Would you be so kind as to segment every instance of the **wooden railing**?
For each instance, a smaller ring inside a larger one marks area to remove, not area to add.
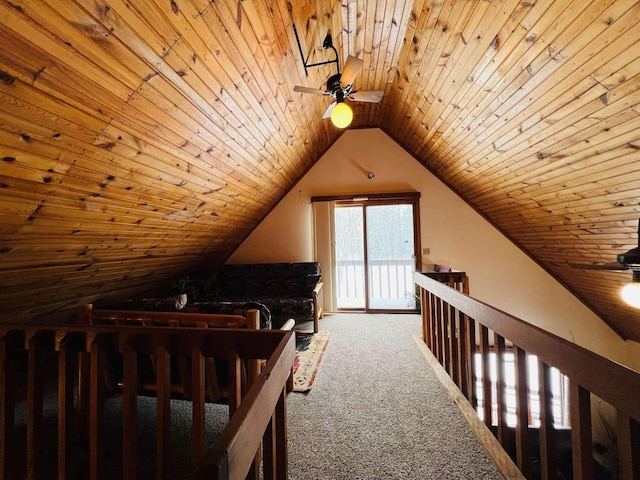
[[[473,407],[478,405],[474,386],[478,380],[483,383],[483,405],[488,406],[497,400],[498,416],[492,421],[490,413],[483,416],[487,425],[496,424],[495,434],[505,451],[510,452],[522,474],[527,478],[534,478],[531,456],[539,458],[539,476],[544,479],[557,479],[556,439],[559,431],[554,429],[550,390],[550,368],[555,367],[569,378],[570,391],[571,451],[573,479],[594,479],[594,467],[591,416],[591,393],[611,405],[617,413],[617,451],[618,463],[616,479],[640,479],[640,374],[561,338],[476,300],[447,285],[416,272],[413,279],[421,288],[423,339],[435,357]],[[527,355],[535,355],[538,359],[541,425],[539,431],[539,451],[534,452],[530,444],[527,369]],[[502,360],[507,349],[512,349],[515,361],[516,422],[514,438],[506,422],[505,379]],[[488,370],[490,349],[495,349],[498,355],[497,382],[498,388],[497,399],[492,399]],[[481,365],[475,365],[478,351]],[[477,376],[476,371],[485,372]]]
[[[173,357],[188,357],[191,371],[192,437],[193,479],[233,479],[258,478],[260,466],[256,459],[261,459],[265,479],[287,479],[286,430],[286,385],[295,355],[295,341],[291,331],[264,331],[179,327],[1,325],[0,330],[0,479],[79,478],[75,461],[78,451],[86,447],[88,471],[82,478],[101,479],[105,470],[105,393],[108,356],[120,355],[122,360],[122,472],[116,478],[135,479],[139,476],[137,400],[139,387],[137,362],[140,354],[153,356],[156,382],[156,479],[168,478],[170,467],[170,423],[171,409],[170,364]],[[205,358],[224,358],[229,365],[230,403],[233,409],[229,422],[212,450],[205,453]],[[243,392],[241,381],[244,362],[257,359],[266,360],[266,365],[255,374],[247,391]],[[16,407],[19,403],[26,406],[26,441],[17,441]],[[58,449],[54,466],[42,462],[42,453],[47,449]],[[57,435],[45,413],[53,406],[57,412]],[[52,443],[48,442],[52,430],[57,437]]]
[[[371,298],[380,299],[393,299],[414,298],[414,285],[412,281],[412,273],[414,269],[414,263],[412,259],[403,259],[399,260],[368,260],[368,274],[370,284],[374,286],[370,294]],[[364,272],[365,265],[363,260],[337,260],[336,265],[336,272],[337,292],[339,303],[347,306],[353,304],[364,304],[365,293]]]

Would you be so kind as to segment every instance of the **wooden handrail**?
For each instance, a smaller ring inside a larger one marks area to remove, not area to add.
[[[44,393],[41,387],[46,379],[44,362],[50,363],[57,355],[58,401],[58,479],[71,478],[74,466],[69,464],[69,442],[79,436],[89,438],[89,478],[100,478],[104,456],[104,411],[105,361],[109,353],[120,353],[123,357],[123,478],[136,479],[136,436],[137,358],[140,352],[156,354],[158,387],[157,394],[158,478],[163,477],[168,467],[164,459],[168,459],[168,424],[171,406],[169,400],[169,361],[172,356],[190,355],[192,360],[194,387],[194,419],[204,415],[204,382],[203,359],[213,357],[252,361],[266,360],[266,367],[256,373],[247,394],[237,396],[234,413],[214,450],[226,453],[228,463],[222,470],[233,472],[233,478],[244,478],[253,464],[263,435],[275,440],[269,449],[270,457],[264,457],[265,464],[279,466],[279,470],[271,468],[272,475],[264,478],[286,478],[286,422],[284,415],[285,386],[295,357],[295,340],[291,331],[199,328],[194,327],[66,325],[62,326],[2,324],[0,331],[0,479],[24,476],[31,478],[50,477],[53,472],[38,471],[38,452],[56,445],[44,445],[43,405]],[[27,403],[27,447],[15,445],[15,403],[24,396]],[[194,459],[199,462],[204,456],[204,431],[194,424]],[[79,388],[84,378],[77,375],[83,364],[85,359],[89,376],[88,393]],[[27,394],[15,395],[18,384],[30,385]],[[16,359],[26,359],[26,369],[16,369]],[[26,463],[21,466],[15,460],[26,456]],[[22,447],[27,455],[15,455]]]
[[[245,456],[246,451],[256,451],[271,420],[273,409],[268,407],[277,404],[278,416],[284,415],[284,394],[281,384],[288,378],[295,355],[295,343],[290,336],[281,341],[259,376],[247,394],[214,448],[188,478],[188,480],[232,479],[243,480],[254,458]],[[277,435],[286,447],[286,431],[279,431]],[[286,478],[286,472],[277,478]]]
[[[605,358],[580,346],[459,292],[437,281],[416,273],[414,279],[417,284],[435,295],[451,306],[524,349],[527,353],[536,355],[543,362],[557,368],[591,392],[625,412],[634,419],[640,421],[640,374],[622,365]]]
[[[555,442],[549,388],[549,367],[555,367],[570,380],[570,393],[574,478],[591,478],[593,467],[591,436],[590,392],[617,409],[618,424],[619,478],[640,478],[640,374],[628,368],[475,299],[441,282],[416,272],[413,280],[421,288],[423,339],[438,361],[446,370],[473,407],[477,407],[474,389],[469,389],[466,382],[475,386],[475,352],[479,350],[483,371],[483,405],[487,426],[497,420],[497,436],[504,449],[511,452],[523,474],[529,475],[531,454],[528,443],[526,354],[538,356],[541,401],[540,456],[543,478],[554,478],[556,465],[553,454]],[[505,388],[503,366],[506,340],[512,344],[515,361],[516,417],[515,437],[511,437],[506,422]],[[488,331],[494,332],[498,360],[498,399],[498,419],[490,419],[491,397],[487,366],[489,346]],[[476,343],[476,330],[480,336]]]

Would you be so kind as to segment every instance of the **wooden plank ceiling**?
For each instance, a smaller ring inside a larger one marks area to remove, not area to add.
[[[334,66],[313,67],[306,78],[293,29],[295,23],[310,64],[332,58],[320,45],[329,32],[343,62],[350,53],[365,61],[354,87],[360,90],[385,90],[381,104],[354,103],[354,127],[380,127],[429,168],[612,325],[625,338],[640,341],[640,313],[624,306],[616,293],[631,274],[572,270],[566,262],[608,262],[636,244],[640,185],[640,5],[634,0],[414,0],[263,0],[218,1],[200,0],[0,0],[0,305],[3,320],[23,320],[64,311],[80,303],[114,295],[165,288],[170,280],[205,263],[220,264],[290,188],[334,142],[341,133],[322,117],[328,98],[293,93],[294,84],[322,88]]]

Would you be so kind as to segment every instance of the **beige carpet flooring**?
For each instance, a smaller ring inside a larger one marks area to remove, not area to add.
[[[334,331],[312,389],[307,393],[290,393],[288,398],[289,452],[289,476],[290,480],[417,479],[497,479],[502,477],[476,439],[459,411],[417,348],[411,336],[420,333],[420,316],[412,314],[327,314],[320,322],[320,329]]]

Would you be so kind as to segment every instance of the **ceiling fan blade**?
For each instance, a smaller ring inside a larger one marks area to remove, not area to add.
[[[335,101],[331,103],[323,115],[322,119],[330,118],[331,114],[333,110],[337,104]]]
[[[584,264],[574,263],[568,262],[568,265],[572,268],[576,269],[597,270],[620,271],[629,269],[628,266],[618,262],[614,262],[602,264]]]
[[[385,91],[356,91],[348,95],[349,100],[363,102],[377,103],[381,101]]]
[[[301,86],[295,86],[294,89],[295,92],[303,93],[307,93],[319,95],[329,95],[329,93],[324,90],[313,88]]]
[[[340,78],[340,82],[343,88],[345,88],[349,85],[353,84],[353,82],[358,74],[362,70],[363,66],[363,60],[353,56],[349,55],[349,56],[344,66],[343,71]]]

